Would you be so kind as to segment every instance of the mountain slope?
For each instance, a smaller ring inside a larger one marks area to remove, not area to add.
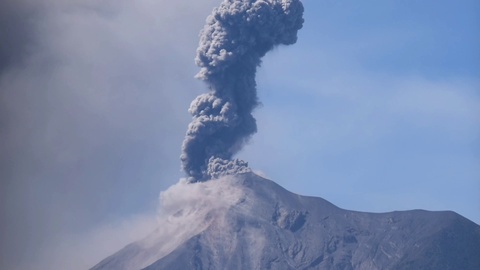
[[[119,269],[143,269],[147,270],[168,269],[376,269],[480,269],[480,226],[453,212],[433,212],[418,210],[375,214],[343,210],[320,198],[301,196],[289,192],[273,182],[250,173],[199,184],[217,190],[212,198],[221,197],[213,204],[203,204],[198,201],[178,209],[169,218],[175,217],[183,221],[174,225],[177,229],[183,226],[187,230],[177,230],[172,233],[161,233],[169,228],[163,226],[144,240],[131,244],[98,264],[92,270]]]

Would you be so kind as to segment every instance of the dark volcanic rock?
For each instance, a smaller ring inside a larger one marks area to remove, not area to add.
[[[434,212],[419,210],[375,214],[343,210],[320,198],[300,196],[287,191],[273,182],[251,174],[244,174],[232,179],[224,179],[219,181],[230,181],[244,191],[244,197],[219,215],[208,215],[209,222],[205,229],[189,237],[170,252],[156,259],[150,258],[148,265],[132,266],[131,261],[155,253],[151,248],[142,248],[142,241],[129,246],[106,259],[92,269],[143,269],[147,270],[168,269],[343,269],[451,269],[480,270],[480,226],[453,212]]]

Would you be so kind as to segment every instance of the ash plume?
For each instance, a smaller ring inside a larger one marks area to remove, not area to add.
[[[257,130],[256,121],[251,112],[259,105],[257,95],[255,77],[257,67],[261,64],[261,58],[269,51],[278,45],[289,45],[295,43],[297,39],[297,31],[303,27],[303,4],[298,0],[224,0],[207,19],[206,24],[200,35],[200,42],[196,58],[196,64],[201,68],[196,78],[205,81],[209,88],[209,92],[198,96],[191,104],[189,111],[193,117],[192,121],[189,125],[182,147],[181,161],[183,170],[187,173],[189,183],[203,181],[225,175],[249,171],[248,164],[244,161],[232,158]]]

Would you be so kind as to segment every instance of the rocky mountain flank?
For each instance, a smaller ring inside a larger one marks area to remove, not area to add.
[[[170,269],[343,269],[373,270],[378,269],[451,269],[476,270],[480,269],[480,226],[451,211],[434,212],[421,210],[401,211],[386,213],[368,213],[344,210],[321,198],[302,196],[290,192],[273,182],[251,173],[247,173],[224,179],[220,179],[242,190],[242,195],[231,205],[225,209],[208,211],[198,222],[200,228],[182,236],[181,242],[176,239],[179,235],[171,235],[175,246],[168,252],[163,254],[155,251],[170,243],[164,239],[156,241],[153,235],[143,240],[131,244],[96,265],[92,270],[121,269],[142,269],[147,270]]]

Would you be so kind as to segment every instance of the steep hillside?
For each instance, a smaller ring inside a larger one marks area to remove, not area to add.
[[[250,173],[192,185],[209,185],[223,191],[215,195],[229,198],[222,207],[205,204],[196,206],[195,218],[184,211],[192,213],[191,209],[177,209],[172,217],[178,221],[190,219],[185,231],[177,230],[166,238],[161,223],[158,230],[144,240],[131,244],[98,264],[92,270],[121,269],[324,269],[470,269],[480,270],[480,226],[453,212],[434,212],[419,210],[405,211],[377,214],[343,210],[320,198],[300,196],[289,192],[273,182]],[[227,193],[222,190],[231,190],[232,194]]]

